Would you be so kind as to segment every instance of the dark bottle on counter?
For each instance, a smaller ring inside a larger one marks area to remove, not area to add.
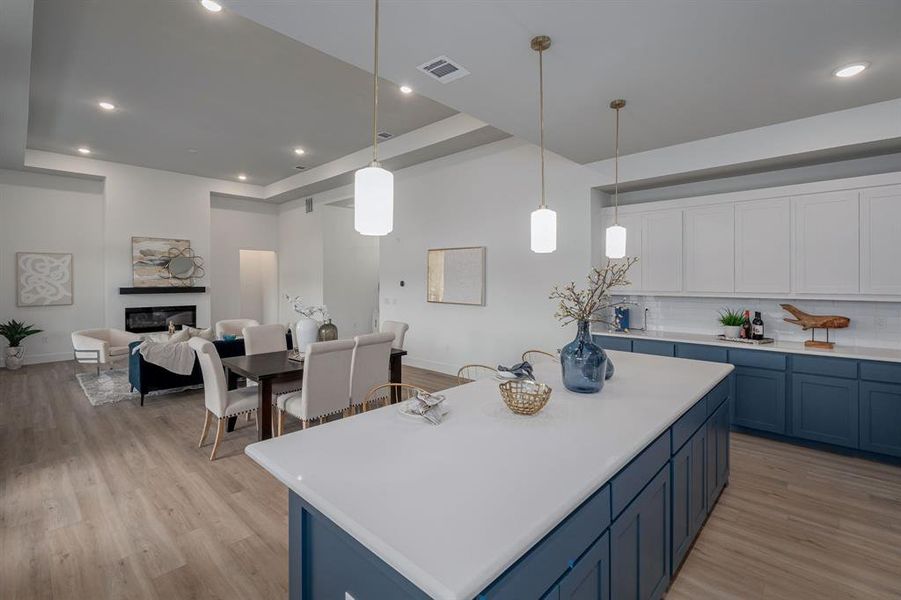
[[[755,316],[752,323],[751,335],[752,339],[757,340],[762,340],[764,336],[764,324],[759,311],[755,311]]]
[[[752,327],[750,317],[750,313],[747,309],[744,312],[744,319],[740,331],[740,338],[745,339],[751,339],[752,335]]]

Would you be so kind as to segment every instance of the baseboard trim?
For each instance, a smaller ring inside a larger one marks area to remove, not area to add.
[[[405,357],[404,356],[403,364],[410,366],[430,370],[449,375],[456,376],[458,368],[451,364],[435,361]]]

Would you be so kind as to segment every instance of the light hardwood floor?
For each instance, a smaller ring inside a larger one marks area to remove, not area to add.
[[[287,500],[283,487],[243,455],[243,447],[255,439],[254,424],[239,420],[239,430],[226,436],[217,461],[209,463],[209,449],[195,446],[203,420],[202,396],[196,392],[149,398],[144,408],[128,402],[95,408],[88,404],[72,374],[71,362],[0,371],[0,599],[38,598],[79,599],[284,598],[287,592]],[[733,435],[731,481],[669,593],[672,599],[723,598],[901,598],[901,469],[741,435]],[[403,380],[435,391],[454,383],[454,378],[406,367]],[[298,425],[289,420],[289,432]]]

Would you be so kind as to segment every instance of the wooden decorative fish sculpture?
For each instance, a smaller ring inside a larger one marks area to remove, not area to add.
[[[802,311],[790,304],[780,304],[782,308],[793,315],[795,319],[784,318],[784,321],[799,325],[805,330],[816,328],[844,328],[848,327],[850,323],[850,319],[846,317],[834,315],[811,315]]]

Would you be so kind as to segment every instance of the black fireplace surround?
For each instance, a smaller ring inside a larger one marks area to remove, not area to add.
[[[196,305],[179,306],[125,307],[125,329],[130,332],[139,333],[167,331],[170,322],[178,328],[185,326],[196,327]]]

